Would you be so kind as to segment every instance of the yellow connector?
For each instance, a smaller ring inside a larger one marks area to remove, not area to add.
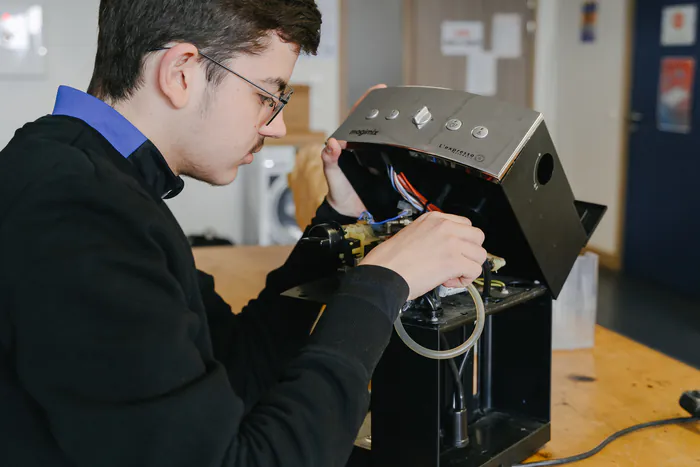
[[[355,255],[361,260],[364,256],[364,248],[368,245],[380,241],[380,239],[376,236],[374,231],[370,225],[365,223],[355,223],[357,224],[346,225],[343,227],[346,233],[346,238],[351,239],[355,239],[360,241],[360,245],[351,252]]]

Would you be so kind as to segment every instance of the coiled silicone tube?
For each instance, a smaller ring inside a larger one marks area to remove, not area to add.
[[[395,330],[404,343],[411,349],[418,354],[427,358],[439,360],[453,358],[465,353],[474,346],[480,337],[483,331],[485,322],[485,309],[483,301],[479,292],[472,284],[468,284],[467,290],[471,296],[476,306],[476,321],[474,330],[470,337],[461,345],[452,349],[442,351],[429,349],[420,345],[408,335],[401,321],[401,313],[394,323]]]

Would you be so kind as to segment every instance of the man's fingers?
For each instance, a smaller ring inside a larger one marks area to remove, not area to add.
[[[449,280],[442,284],[446,287],[451,288],[459,288],[466,287],[468,282],[460,280],[460,278],[455,278]]]
[[[446,287],[453,288],[464,288],[473,283],[475,278],[462,276],[455,278],[451,279],[442,284]]]
[[[466,278],[469,280],[473,280],[481,276],[483,272],[482,266],[485,260],[480,262],[480,258],[475,260],[465,256],[466,261],[464,267],[463,271],[462,278]]]
[[[334,138],[330,138],[327,142],[325,147],[323,151],[323,154],[327,160],[327,162],[337,162],[343,149],[347,148],[347,142],[343,141],[339,141]]]
[[[425,217],[435,222],[445,222],[443,221],[454,222],[460,224],[464,224],[470,226],[472,225],[471,221],[466,217],[434,211],[425,214],[420,217]]]
[[[486,262],[487,256],[486,250],[480,247],[473,244],[471,244],[461,252],[461,256],[466,259],[470,263],[475,264],[477,269],[475,271],[477,278],[482,272],[482,265]],[[467,266],[471,268],[471,264]]]
[[[462,240],[471,244],[481,246],[485,240],[485,235],[483,231],[475,227],[467,227],[459,226],[457,236]]]
[[[338,140],[335,138],[328,138],[330,139],[327,141],[327,145],[328,144],[332,143],[334,146],[338,147],[343,150],[347,148],[347,141],[342,140]]]

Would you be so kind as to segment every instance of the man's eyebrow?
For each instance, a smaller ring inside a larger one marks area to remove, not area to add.
[[[287,87],[288,83],[283,79],[279,77],[271,77],[263,80],[261,81],[264,83],[269,84],[275,86],[277,86],[277,91],[280,92],[284,91]]]

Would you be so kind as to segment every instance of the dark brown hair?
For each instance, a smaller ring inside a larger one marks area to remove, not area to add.
[[[98,45],[94,70],[88,93],[99,98],[117,101],[128,98],[142,85],[142,72],[144,59],[148,53],[171,42],[185,42],[193,44],[203,53],[222,63],[241,53],[255,54],[265,50],[265,39],[271,31],[277,33],[282,40],[296,45],[300,53],[316,54],[320,38],[321,16],[314,0],[100,0]],[[207,61],[207,76],[212,83],[217,84],[225,72],[212,62]]]

